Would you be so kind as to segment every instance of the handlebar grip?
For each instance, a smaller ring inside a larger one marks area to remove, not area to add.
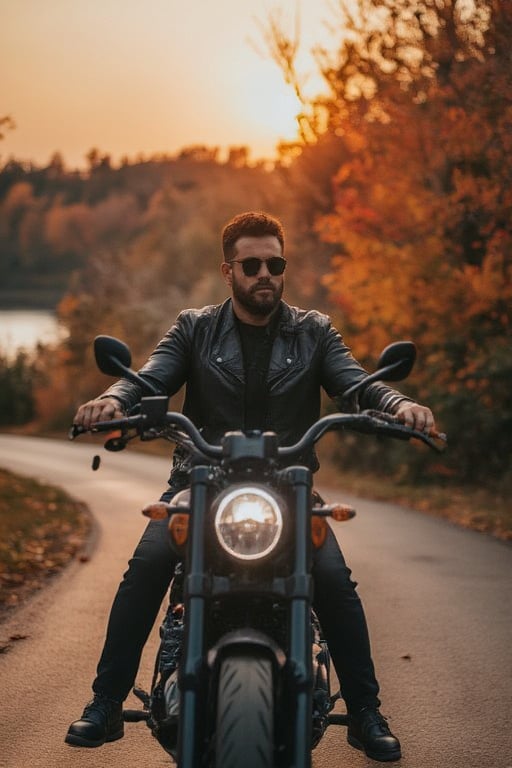
[[[88,430],[80,425],[72,424],[68,431],[68,440],[74,440],[78,435],[85,434]]]
[[[95,432],[105,432],[127,429],[136,427],[143,423],[145,419],[144,415],[137,415],[104,421],[95,422],[91,426],[90,431]]]
[[[80,425],[74,424],[71,426],[68,432],[68,437],[71,441],[78,436],[86,433],[107,432],[136,427],[144,421],[144,417],[141,415],[135,415],[118,419],[114,419],[107,421],[94,422],[90,427],[86,428]]]
[[[438,440],[447,444],[447,435],[435,429],[432,430],[428,433],[419,431],[407,426],[393,415],[373,410],[367,410],[365,413],[381,421],[384,421],[389,424],[402,429],[405,438],[407,434],[410,436],[418,438],[432,447],[439,449],[433,442],[434,440]]]

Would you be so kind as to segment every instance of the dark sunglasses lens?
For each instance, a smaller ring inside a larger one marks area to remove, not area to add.
[[[260,269],[261,265],[261,260],[257,258],[249,258],[241,261],[242,268],[245,276],[249,276],[251,277],[257,275]]]
[[[286,264],[286,259],[279,257],[272,257],[264,262],[265,263],[269,272],[272,276],[277,276],[283,274]],[[261,267],[262,260],[254,257],[246,259],[241,262],[244,274],[247,276],[252,277],[257,275]]]
[[[286,264],[286,259],[279,257],[271,257],[266,263],[269,271],[271,275],[276,276],[283,274]]]

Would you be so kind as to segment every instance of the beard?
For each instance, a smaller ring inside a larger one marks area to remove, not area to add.
[[[276,287],[267,281],[261,281],[248,290],[243,289],[233,278],[232,285],[232,290],[234,298],[251,314],[263,317],[270,315],[279,304],[283,291],[283,281]],[[259,291],[263,286],[269,291],[264,293]]]

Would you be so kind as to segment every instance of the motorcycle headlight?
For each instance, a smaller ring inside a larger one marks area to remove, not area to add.
[[[280,538],[283,526],[283,516],[277,499],[265,490],[255,487],[242,486],[231,491],[221,499],[215,517],[215,529],[220,545],[233,557],[243,560],[253,560],[265,557],[275,548]]]

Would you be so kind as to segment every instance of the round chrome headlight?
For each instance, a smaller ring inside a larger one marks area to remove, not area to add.
[[[231,556],[243,560],[253,560],[265,557],[275,548],[280,538],[283,526],[283,516],[277,499],[265,490],[257,487],[241,486],[227,493],[220,501],[215,517],[215,529],[220,544]]]

